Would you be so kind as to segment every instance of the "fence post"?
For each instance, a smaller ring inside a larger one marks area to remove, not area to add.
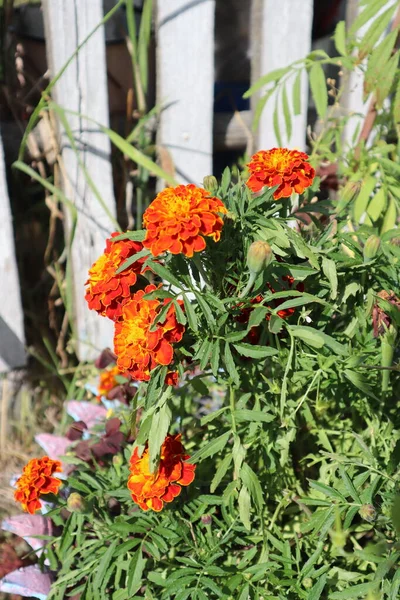
[[[25,365],[26,361],[23,316],[15,251],[11,212],[10,208],[2,141],[0,137],[0,221],[1,225],[0,246],[0,271],[1,275],[0,298],[0,373]]]
[[[204,0],[198,3],[191,0],[158,0],[156,23],[158,40],[157,49],[157,102],[163,107],[157,141],[159,146],[167,149],[172,157],[176,173],[176,178],[184,183],[191,182],[200,184],[204,176],[212,173],[213,107],[214,79],[214,24],[215,0]]]
[[[311,33],[313,14],[313,0],[253,0],[252,31],[251,39],[252,49],[252,83],[256,82],[259,77],[279,68],[285,67],[298,59],[304,58],[311,51]],[[283,119],[279,121],[283,146],[304,150],[306,141],[308,91],[306,74],[304,74],[301,90],[301,114],[292,117],[292,135],[290,140],[287,139]],[[279,145],[274,132],[273,121],[273,115],[276,99],[273,93],[264,109],[260,119],[257,149],[268,149]],[[292,89],[293,81],[287,87],[288,97],[292,98]],[[255,102],[259,99],[254,97]]]
[[[74,142],[79,150],[79,157],[75,151],[59,119],[64,193],[74,202],[78,212],[78,219],[72,247],[72,263],[74,286],[74,307],[77,338],[76,350],[80,360],[90,360],[103,348],[110,345],[112,338],[112,322],[87,309],[84,297],[87,272],[91,265],[104,250],[105,239],[111,231],[115,230],[115,204],[110,157],[110,141],[94,121],[106,126],[109,122],[104,27],[100,26],[79,51],[54,87],[53,98],[62,108],[77,114],[64,113],[74,137]],[[82,41],[90,34],[103,18],[103,0],[88,0],[84,2],[77,0],[42,0],[44,17],[47,53],[49,66],[53,77],[60,71]],[[71,235],[71,219],[66,212],[66,236]],[[95,184],[95,190],[90,180]]]

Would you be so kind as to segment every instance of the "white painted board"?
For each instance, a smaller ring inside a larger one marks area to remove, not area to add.
[[[169,151],[174,163],[177,180],[183,183],[201,184],[203,177],[212,173],[213,107],[214,79],[214,24],[215,0],[158,0],[156,21],[157,37],[157,103],[164,107],[161,116],[157,143]]]
[[[72,249],[74,288],[75,318],[78,341],[75,349],[81,361],[95,358],[100,350],[112,344],[113,326],[111,321],[88,309],[84,297],[88,269],[104,250],[106,237],[116,228],[112,221],[116,213],[110,157],[110,141],[88,117],[106,126],[109,124],[104,28],[100,27],[82,48],[56,84],[52,95],[56,102],[64,108],[85,116],[66,114],[80,152],[80,157],[100,193],[106,208],[101,205],[92,190],[67,137],[60,124],[62,156],[66,177],[63,182],[64,191],[67,197],[75,202],[78,212],[78,222]],[[72,55],[79,44],[103,19],[102,0],[43,0],[43,6],[48,61],[52,76],[56,75]],[[70,228],[70,220],[67,215],[67,235]]]
[[[251,36],[252,50],[252,81],[255,82],[259,77],[279,68],[285,67],[297,60],[305,57],[311,51],[311,34],[313,14],[313,0],[252,0],[256,8],[253,18],[253,25],[257,30],[256,36]],[[301,89],[301,114],[292,118],[293,131],[290,140],[287,138],[282,114],[281,113],[280,129],[283,146],[304,150],[306,142],[308,95],[307,77],[304,72]],[[279,145],[274,132],[273,121],[273,114],[275,106],[275,94],[273,94],[267,103],[262,114],[259,125],[257,149],[269,149]],[[288,98],[292,97],[293,80],[287,85]]]
[[[1,225],[0,246],[0,372],[5,372],[24,365],[26,361],[23,316],[21,301],[19,280],[15,255],[15,250],[12,221],[12,216],[9,201],[2,141],[0,140],[0,221]]]

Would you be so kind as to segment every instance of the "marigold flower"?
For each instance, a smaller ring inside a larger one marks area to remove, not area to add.
[[[150,378],[150,371],[158,365],[169,365],[173,360],[173,343],[181,341],[185,327],[177,322],[174,305],[172,303],[163,322],[158,322],[154,332],[150,330],[159,311],[162,307],[171,302],[169,298],[162,301],[158,299],[149,300],[142,297],[158,288],[153,285],[149,285],[144,290],[140,290],[134,294],[129,302],[123,306],[122,319],[115,324],[114,351],[117,356],[117,365],[121,372],[126,372],[135,379],[147,382]]]
[[[90,309],[94,310],[103,316],[116,320],[121,316],[122,306],[130,299],[130,287],[136,284],[137,276],[141,272],[145,258],[139,259],[120,273],[116,273],[119,267],[129,258],[142,250],[143,246],[141,243],[127,239],[113,242],[112,238],[120,234],[116,231],[106,241],[106,247],[104,252],[90,268],[85,298]]]
[[[121,384],[116,380],[116,376],[121,375],[120,369],[116,365],[109,369],[105,369],[100,373],[99,380],[97,399],[100,400],[102,396],[107,396],[109,392],[119,385]]]
[[[274,193],[274,200],[282,198],[290,197],[293,192],[300,194],[308,187],[312,185],[315,175],[315,171],[308,161],[308,155],[302,152],[285,148],[273,148],[267,151],[262,150],[253,155],[247,166],[250,172],[250,176],[247,182],[247,186],[254,192],[258,192],[265,186],[272,187],[279,186]]]
[[[149,462],[149,452],[147,446],[140,458],[136,447],[130,460],[130,474],[127,486],[131,493],[133,501],[146,511],[151,509],[157,512],[162,510],[165,502],[172,502],[181,492],[181,487],[190,485],[194,480],[196,466],[185,462],[190,456],[186,454],[181,441],[181,434],[167,436],[161,448],[160,462],[158,468],[154,473],[150,473]]]
[[[384,309],[380,307],[378,303],[375,303],[372,312],[373,334],[375,338],[383,335],[388,329],[392,322],[391,317],[386,313]],[[378,298],[386,301],[394,306],[400,310],[400,299],[395,295],[393,291],[388,292],[383,290],[377,294]]]
[[[16,483],[17,488],[14,494],[15,500],[21,503],[24,510],[33,514],[42,507],[40,500],[41,495],[52,493],[56,495],[61,484],[61,480],[53,476],[55,472],[61,472],[61,462],[51,459],[47,456],[31,459],[24,468],[21,476]]]
[[[144,247],[149,248],[153,255],[157,256],[167,251],[173,254],[178,254],[182,253],[188,257],[192,257],[194,253],[204,250],[206,246],[205,237],[210,237],[216,242],[220,240],[223,223],[219,213],[225,214],[227,210],[221,200],[215,197],[211,196],[209,192],[192,184],[187,185],[180,185],[174,188],[167,188],[160,192],[144,213],[143,223],[147,231],[146,237],[143,243]]]

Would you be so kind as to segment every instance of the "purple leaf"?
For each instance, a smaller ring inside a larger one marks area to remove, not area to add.
[[[41,551],[38,551],[45,545],[46,541],[32,537],[39,535],[52,535],[52,523],[50,519],[37,514],[33,515],[25,514],[12,516],[2,521],[1,525],[1,529],[8,531],[22,538],[40,555]]]
[[[90,429],[96,424],[106,419],[107,410],[102,406],[83,401],[72,401],[65,402],[67,413],[76,421],[84,421],[89,429]]]
[[[51,577],[46,573],[42,573],[37,565],[31,565],[33,566],[24,567],[8,573],[4,578],[0,580],[0,592],[19,595],[25,597],[32,597],[37,598],[40,600],[46,600],[51,588]]]

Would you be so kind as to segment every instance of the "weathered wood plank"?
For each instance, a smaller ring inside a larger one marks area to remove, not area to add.
[[[65,167],[63,185],[66,195],[75,202],[78,213],[78,221],[72,249],[76,330],[78,339],[76,349],[80,360],[91,359],[103,348],[110,345],[112,340],[112,322],[88,309],[84,300],[85,283],[89,267],[103,251],[107,235],[114,230],[115,206],[110,158],[110,141],[99,129],[93,121],[87,120],[85,116],[107,126],[109,121],[106,70],[104,30],[101,26],[82,48],[56,84],[53,95],[57,103],[67,110],[74,111],[79,115],[66,114],[76,144],[79,149],[79,158],[73,150],[65,132],[60,124],[62,159]],[[58,73],[82,41],[99,23],[103,16],[102,0],[88,0],[82,3],[78,0],[43,0],[43,5],[48,61],[52,76]],[[79,161],[83,163],[101,195],[103,206],[96,196]],[[71,220],[67,217],[67,236],[71,229]]]
[[[0,373],[25,365],[26,361],[23,316],[15,251],[11,212],[10,208],[2,141],[0,137],[0,221],[1,225],[0,246],[0,276],[1,280],[0,293]]]
[[[158,135],[158,144],[168,149],[174,162],[177,179],[183,182],[201,183],[204,176],[212,173],[212,141],[214,70],[214,22],[215,0],[158,0],[156,22],[158,42],[157,47],[157,102],[165,107],[162,113]]]
[[[298,59],[304,58],[311,51],[311,33],[313,13],[313,0],[253,0],[252,33],[251,37],[252,49],[252,82],[256,81],[262,75],[279,68],[285,67]],[[306,138],[308,90],[306,77],[304,73],[301,92],[301,114],[294,117],[292,121],[293,127],[291,139],[287,139],[283,119],[280,128],[283,145],[304,150]],[[279,145],[274,133],[273,122],[273,113],[275,105],[275,94],[273,94],[265,107],[260,120],[257,144],[257,149],[266,149]],[[292,89],[293,81],[287,86],[288,98],[292,97]]]

